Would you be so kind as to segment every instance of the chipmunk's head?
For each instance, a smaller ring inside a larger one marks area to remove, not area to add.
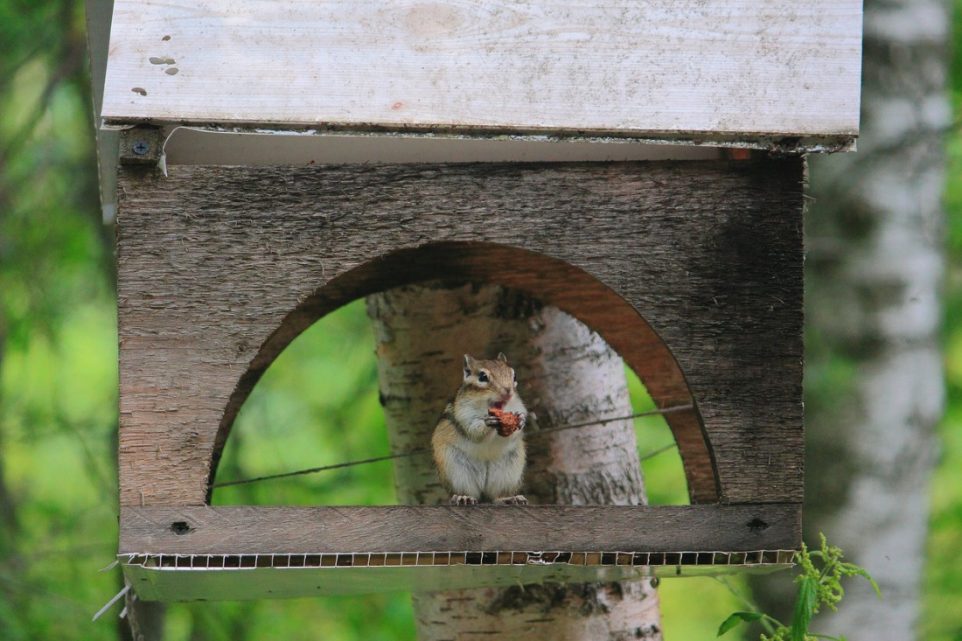
[[[464,384],[484,394],[488,401],[490,406],[499,408],[509,401],[514,393],[517,386],[517,379],[514,369],[509,366],[506,357],[503,353],[499,353],[496,360],[484,360],[476,359],[469,355],[464,355],[463,377]]]

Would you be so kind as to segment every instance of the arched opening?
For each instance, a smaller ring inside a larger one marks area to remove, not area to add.
[[[373,331],[362,300],[356,300],[316,321],[284,349],[259,380],[240,411],[224,448],[211,501],[215,505],[386,505],[397,504],[391,459],[383,458],[389,450],[388,435],[379,398]],[[664,415],[655,413],[655,403],[636,374],[627,366],[623,367],[631,401],[631,413],[640,415],[632,420],[648,501],[652,505],[687,504],[689,500],[683,465]],[[255,479],[296,471],[305,473],[258,482],[219,486],[236,480]],[[315,468],[380,458],[370,463],[312,472]],[[411,464],[433,467],[430,456],[420,455]],[[529,449],[541,446],[537,434],[528,434]]]
[[[617,351],[646,387],[653,406],[660,409],[690,405],[688,409],[663,416],[675,440],[683,465],[692,502],[710,502],[718,499],[718,484],[710,448],[696,407],[680,369],[668,347],[635,309],[613,291],[587,273],[564,262],[539,254],[506,246],[482,243],[435,243],[393,253],[357,267],[330,282],[305,300],[285,318],[281,325],[264,343],[240,380],[231,398],[218,432],[211,469],[212,480],[235,418],[261,376],[293,340],[319,319],[358,297],[404,285],[441,279],[442,283],[480,282],[498,284],[518,291],[567,312],[595,331]]]

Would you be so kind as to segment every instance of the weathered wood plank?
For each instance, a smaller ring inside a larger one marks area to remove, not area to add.
[[[627,360],[663,407],[695,400],[699,412],[668,416],[684,459],[694,501],[797,502],[802,494],[801,320],[802,280],[802,160],[790,159],[757,163],[679,162],[588,164],[448,165],[280,168],[171,167],[170,178],[132,168],[122,169],[119,229],[119,310],[121,377],[120,479],[122,505],[202,504],[206,499],[207,481],[237,410],[262,372],[289,341],[323,314],[354,298],[383,288],[431,279],[498,282],[568,311],[597,330]]]
[[[801,507],[797,504],[760,504],[756,505],[644,506],[483,506],[461,507],[439,506],[340,507],[122,507],[119,554],[291,554],[466,551],[475,552],[532,550],[583,552],[608,551],[637,552],[697,552],[795,549],[800,543]]]
[[[108,123],[150,122],[301,126],[351,130],[499,132],[705,140],[819,149],[849,146],[858,132],[862,3],[858,0],[734,0],[497,1],[343,0],[300,2],[269,0],[118,0],[115,5],[103,114]]]
[[[166,601],[273,598],[396,591],[429,591],[473,587],[520,585],[545,582],[638,580],[650,577],[769,571],[789,567],[800,541],[800,505],[765,505],[670,507],[513,507],[479,506],[475,508],[423,507],[278,508],[274,507],[121,508],[121,563],[126,577],[140,599]],[[519,543],[539,543],[538,549],[505,549]],[[722,544],[726,552],[704,549],[705,544]]]

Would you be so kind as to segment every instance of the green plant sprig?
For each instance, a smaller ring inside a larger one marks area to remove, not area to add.
[[[835,611],[844,596],[842,578],[859,576],[867,580],[881,599],[881,592],[878,585],[865,569],[855,564],[843,561],[843,551],[839,548],[828,544],[824,534],[820,534],[820,549],[810,552],[804,543],[794,559],[800,571],[793,581],[799,586],[791,623],[787,625],[767,614],[757,610],[734,612],[719,627],[717,636],[721,636],[742,623],[758,622],[764,626],[767,633],[760,634],[760,641],[817,641],[821,639],[832,641],[846,641],[844,636],[835,637],[811,632],[809,628],[813,618],[823,606]]]

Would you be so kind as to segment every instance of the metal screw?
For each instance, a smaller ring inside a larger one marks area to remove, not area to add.
[[[136,140],[131,147],[132,152],[137,155],[144,156],[149,152],[150,148],[149,144],[143,140]]]

